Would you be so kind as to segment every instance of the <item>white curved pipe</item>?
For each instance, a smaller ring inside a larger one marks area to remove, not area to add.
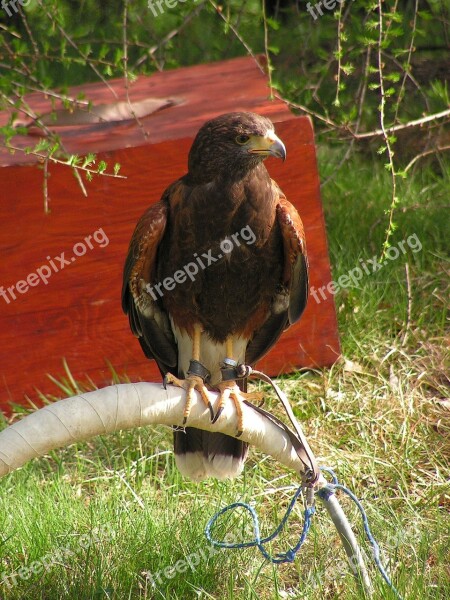
[[[180,388],[153,383],[136,383],[115,385],[58,401],[32,413],[0,432],[0,477],[15,470],[30,460],[47,454],[51,450],[89,439],[97,435],[154,424],[176,425],[181,426],[185,404],[185,392]],[[266,417],[244,404],[242,408],[244,420],[244,430],[241,439],[257,447],[300,475],[304,472],[304,467],[293,447],[286,432]],[[328,498],[325,494],[321,499],[328,511],[342,539],[347,556],[354,563],[356,557],[355,576],[368,595],[372,595],[370,583],[358,544],[354,536],[349,534],[350,526],[335,496]],[[210,431],[217,431],[234,436],[237,430],[236,410],[232,402],[226,403],[223,413],[215,424],[211,423],[210,412],[196,393],[187,425]],[[316,487],[323,487],[326,483],[322,476]]]
[[[100,435],[152,424],[181,425],[185,403],[185,391],[169,385],[166,391],[162,385],[154,383],[136,383],[115,385],[58,401],[32,413],[0,432],[0,477],[18,468],[31,459],[45,455],[51,450]],[[249,406],[243,405],[245,430],[241,438],[300,474],[304,472],[304,468],[293,447],[287,434],[267,418],[253,410]],[[227,403],[219,420],[212,425],[209,411],[196,393],[187,425],[211,431],[219,431],[234,436],[237,430],[236,412],[232,402]]]

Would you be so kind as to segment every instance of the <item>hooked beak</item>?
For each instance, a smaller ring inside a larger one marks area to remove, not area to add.
[[[266,156],[272,156],[286,160],[286,149],[283,143],[276,135],[273,131],[268,131],[265,136],[253,136],[250,141],[248,152],[252,154],[256,154]]]

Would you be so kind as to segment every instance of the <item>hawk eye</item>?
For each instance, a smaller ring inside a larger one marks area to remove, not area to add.
[[[239,145],[243,145],[247,143],[250,139],[251,138],[247,135],[238,135],[235,139],[235,140]]]

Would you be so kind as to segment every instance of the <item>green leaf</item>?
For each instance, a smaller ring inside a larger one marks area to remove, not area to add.
[[[384,77],[386,80],[394,82],[394,83],[399,81],[400,79],[400,74],[396,72],[395,72],[385,75]]]
[[[96,155],[92,153],[88,153],[90,154],[86,155],[83,161],[82,166],[84,168],[88,167],[94,164],[95,164],[96,156]]]
[[[274,30],[278,31],[280,27],[280,23],[274,19],[270,17],[266,17],[266,23]]]
[[[378,19],[371,19],[369,20],[368,20],[365,26],[370,32],[379,28],[379,23]]]
[[[399,11],[393,11],[393,10],[386,15],[386,19],[391,20],[394,22],[400,23],[403,22],[404,19],[403,14]]]
[[[341,64],[341,69],[346,75],[350,75],[354,72],[355,68],[353,64],[347,63],[349,64]]]

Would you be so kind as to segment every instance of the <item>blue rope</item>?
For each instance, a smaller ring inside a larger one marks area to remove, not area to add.
[[[339,483],[337,476],[331,468],[322,466],[320,471],[325,471],[331,475],[333,481],[317,492],[318,496],[327,499],[337,489],[341,490],[350,497],[357,507],[360,513],[365,533],[368,540],[372,547],[373,559],[381,575],[387,584],[393,591],[397,598],[403,600],[402,597],[392,582],[381,562],[380,555],[380,549],[376,540],[371,531],[365,510],[358,498],[345,486]]]
[[[304,489],[300,486],[296,491],[280,523],[271,535],[261,539],[258,515],[252,506],[246,503],[238,502],[229,505],[220,510],[209,520],[205,529],[206,538],[213,546],[230,549],[238,549],[252,547],[257,547],[263,556],[269,561],[276,564],[281,563],[293,562],[297,554],[304,542],[310,529],[315,510],[314,506],[307,506],[305,510],[303,528],[299,540],[295,546],[282,553],[278,553],[274,556],[268,553],[264,546],[278,536],[283,529],[293,509],[298,498]],[[250,541],[237,543],[230,543],[223,541],[219,541],[213,538],[211,531],[218,519],[227,512],[239,507],[244,508],[252,517],[254,533],[254,539]],[[380,559],[380,548],[370,529],[366,513],[360,501],[347,487],[339,483],[338,479],[333,470],[327,467],[321,467],[321,471],[325,471],[331,475],[333,481],[316,492],[320,497],[326,500],[335,493],[336,488],[341,490],[350,497],[357,507],[361,515],[366,536],[372,547],[374,561],[383,578],[399,600],[403,600],[400,594],[391,581]]]
[[[276,564],[280,563],[293,562],[297,554],[304,542],[310,529],[312,517],[315,511],[314,506],[305,508],[303,528],[299,540],[295,546],[285,552],[276,554],[275,556],[270,555],[265,548],[264,545],[276,538],[284,527],[288,519],[303,488],[299,487],[295,493],[280,523],[272,534],[264,538],[261,538],[259,526],[259,520],[256,512],[253,507],[246,503],[237,502],[227,506],[215,514],[209,521],[206,527],[205,532],[206,537],[211,544],[217,547],[232,549],[246,548],[251,547],[257,547],[265,558],[269,561]],[[238,507],[242,507],[250,513],[253,521],[254,539],[248,542],[230,543],[216,540],[212,537],[211,530],[220,516]]]

